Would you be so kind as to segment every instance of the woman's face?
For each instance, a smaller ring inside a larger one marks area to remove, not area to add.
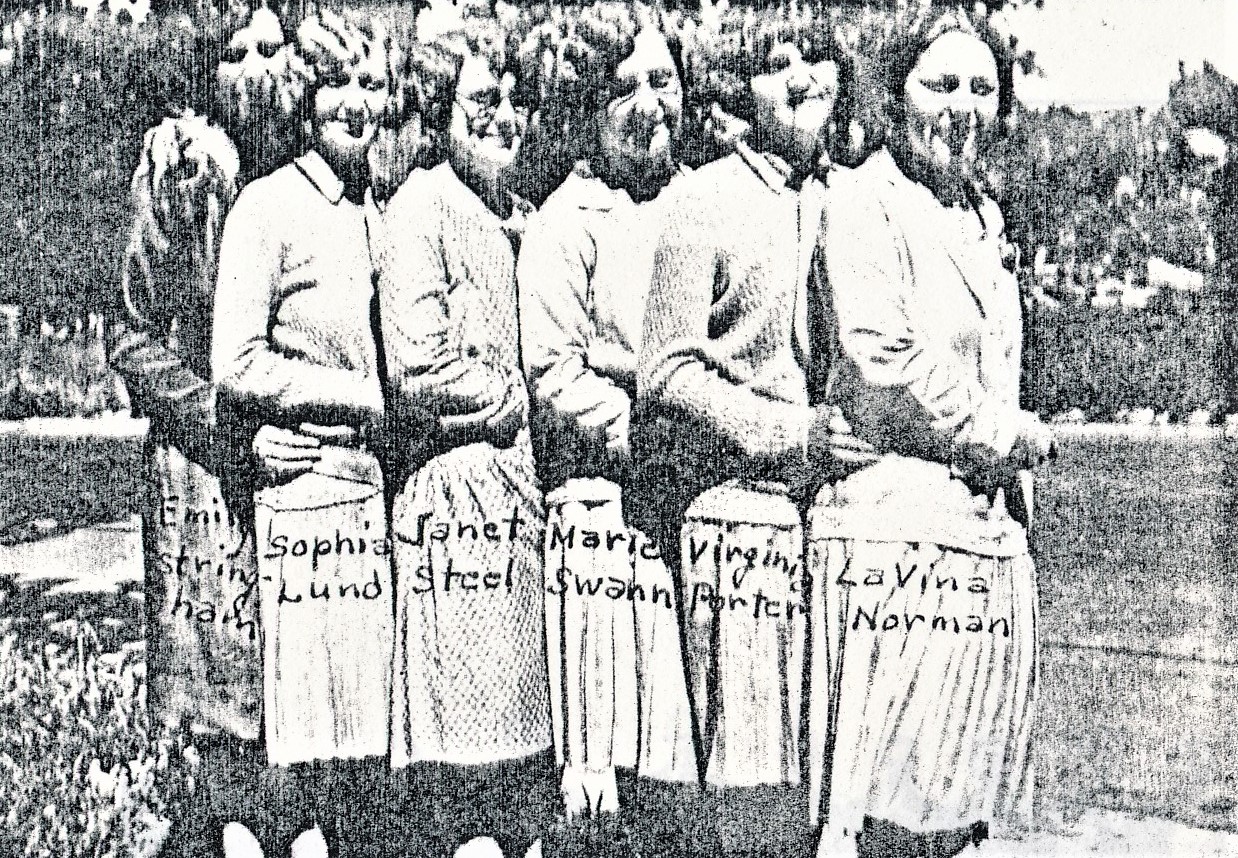
[[[678,135],[683,107],[682,85],[665,36],[654,27],[645,27],[634,39],[632,53],[617,66],[614,84],[617,94],[603,109],[599,118],[599,145],[603,159],[609,169],[628,173],[626,178],[638,180],[657,175],[669,175],[674,165],[674,142]]]
[[[513,162],[520,149],[526,118],[513,104],[512,97],[516,79],[509,73],[498,79],[485,58],[471,54],[463,62],[457,84],[449,135],[453,164],[464,167],[464,172],[487,181],[496,181],[499,173]]]
[[[920,56],[904,84],[905,142],[919,161],[944,179],[959,179],[970,175],[985,131],[997,117],[999,105],[997,64],[991,50],[976,36],[958,31],[950,31],[936,38]]]
[[[810,164],[824,154],[839,84],[838,67],[832,60],[807,61],[798,46],[789,42],[778,42],[768,54],[763,70],[751,78],[750,87],[755,103],[755,132],[761,148],[794,164]]]
[[[328,67],[319,81],[314,96],[314,125],[316,148],[331,165],[355,165],[364,161],[367,151],[375,137],[389,95],[385,56],[381,50],[374,51],[355,64]]]

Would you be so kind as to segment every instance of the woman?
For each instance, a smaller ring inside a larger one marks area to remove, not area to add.
[[[455,99],[448,114],[443,155],[460,182],[479,199],[517,249],[527,214],[533,209],[521,194],[527,184],[540,185],[535,174],[542,166],[522,158],[530,117],[537,107],[537,97],[530,84],[526,43],[532,17],[527,13],[519,13],[501,23],[492,17],[465,17],[460,28],[437,34],[432,45],[458,59],[459,69],[455,79]],[[464,14],[481,15],[480,11],[466,6]]]
[[[875,445],[880,459],[821,492],[810,518],[813,578],[824,590],[813,611],[828,633],[830,690],[813,701],[831,713],[817,728],[834,739],[825,855],[951,856],[984,837],[990,825],[1027,812],[1031,781],[1026,750],[1036,687],[1036,588],[1025,532],[1029,505],[1019,470],[1039,464],[1052,450],[1051,436],[1035,415],[1019,411],[1021,321],[1018,286],[1001,264],[1002,220],[996,205],[978,189],[977,156],[988,134],[1007,114],[1011,101],[1011,64],[1007,48],[966,12],[939,9],[916,20],[900,22],[876,69],[887,116],[883,148],[829,189],[823,247],[835,325],[821,356],[831,363],[828,398],[839,406],[859,437]]]
[[[549,498],[547,538],[548,636],[557,746],[564,767],[561,788],[569,815],[623,809],[630,825],[644,841],[637,853],[686,853],[692,843],[688,824],[661,825],[684,812],[695,796],[696,771],[671,577],[650,539],[624,522],[620,495],[631,478],[628,431],[635,392],[637,351],[667,184],[678,174],[678,141],[683,110],[680,44],[659,14],[647,6],[601,2],[565,16],[558,44],[549,47],[558,60],[545,86],[541,114],[580,159],[575,171],[551,194],[525,232],[518,264],[523,358],[532,390],[535,455]],[[588,532],[610,535],[602,546],[588,547]]]
[[[655,256],[638,370],[638,426],[633,431],[634,457],[641,472],[629,506],[634,516],[643,513],[665,549],[677,549],[698,766],[725,853],[809,855],[812,839],[802,763],[806,739],[801,730],[806,633],[799,501],[812,481],[824,477],[836,459],[830,410],[811,405],[806,371],[809,330],[816,317],[806,299],[820,218],[821,176],[827,166],[840,74],[827,25],[812,12],[724,12],[717,31],[702,38],[692,68],[696,109],[725,129],[742,122],[750,130],[733,153],[700,169],[673,188]]]
[[[392,808],[406,823],[410,852],[447,855],[474,836],[492,836],[507,855],[521,855],[538,836],[554,801],[540,550],[544,525],[543,499],[533,469],[526,421],[527,395],[519,364],[514,257],[501,221],[462,179],[491,171],[484,166],[514,155],[520,134],[505,78],[506,54],[488,21],[474,21],[460,38],[468,53],[455,59],[459,75],[424,111],[444,123],[433,131],[445,138],[449,162],[412,173],[392,198],[386,212],[385,241],[378,252],[381,331],[385,348],[390,417],[402,427],[392,472],[397,602],[390,761],[403,781],[404,807]]]
[[[215,303],[212,363],[220,388],[241,427],[264,421],[312,435],[320,446],[309,453],[296,442],[271,439],[259,452],[276,472],[312,465],[310,470],[281,485],[263,488],[255,495],[263,637],[265,745],[269,764],[290,769],[303,783],[298,825],[352,826],[345,816],[366,803],[352,794],[331,796],[332,781],[352,781],[351,790],[369,798],[376,792],[356,786],[369,770],[358,763],[387,754],[392,594],[382,474],[371,444],[384,413],[379,354],[371,324],[374,289],[370,241],[381,220],[366,191],[369,181],[366,154],[389,98],[385,39],[364,20],[323,11],[307,19],[298,30],[296,50],[305,75],[312,149],[295,161],[245,187],[225,225]]]
[[[200,754],[199,791],[166,840],[162,855],[188,855],[220,850],[225,824],[238,821],[263,834],[262,810],[237,799],[259,784],[261,686],[254,541],[244,493],[248,470],[243,447],[215,421],[215,392],[211,382],[207,320],[214,289],[219,231],[236,195],[239,157],[227,135],[201,117],[169,118],[147,132],[131,186],[135,217],[123,273],[124,316],[110,331],[109,360],[128,388],[134,414],[150,420],[147,451],[151,476],[143,509],[146,574],[149,703],[155,722],[185,732]]]

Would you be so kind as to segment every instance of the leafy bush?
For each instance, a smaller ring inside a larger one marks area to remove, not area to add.
[[[128,186],[145,130],[164,116],[190,107],[203,112],[212,105],[213,69],[219,53],[220,32],[181,15],[152,20],[135,29],[107,19],[88,22],[66,12],[41,18],[24,12],[5,33],[14,57],[0,77],[0,110],[8,119],[0,128],[0,150],[10,153],[0,171],[0,301],[50,306],[101,307],[112,303],[123,239],[129,223]]]
[[[117,379],[107,366],[101,317],[93,315],[84,320],[79,317],[59,326],[40,324],[37,330],[26,330],[14,340],[0,345],[0,420],[33,417],[93,417],[122,408]]]
[[[91,623],[68,619],[32,633],[12,631],[13,619],[6,619],[0,648],[0,806],[7,809],[0,832],[0,853],[10,856],[92,858],[152,855],[191,783],[189,761],[194,756],[171,735],[152,724],[147,716],[144,647],[140,641],[105,652]]]
[[[1223,326],[1217,290],[1197,295],[1160,295],[1141,310],[1104,310],[1085,305],[1064,305],[1054,308],[1036,304],[1028,314],[1024,362],[1024,406],[1051,416],[1079,407],[1090,420],[1112,420],[1120,410],[1149,408],[1179,420],[1196,410],[1206,410],[1217,416],[1227,408],[1225,381],[1220,364]]]

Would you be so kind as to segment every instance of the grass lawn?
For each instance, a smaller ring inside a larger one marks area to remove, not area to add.
[[[1043,676],[1038,738],[1042,798],[1046,806],[1075,817],[1091,806],[1162,816],[1200,827],[1238,830],[1238,725],[1238,578],[1232,532],[1238,505],[1238,445],[1218,439],[1088,432],[1063,438],[1064,458],[1039,479],[1038,527],[1033,540],[1040,576]]]
[[[141,440],[130,437],[52,437],[34,438],[23,432],[0,433],[0,545],[8,545],[90,524],[122,520],[137,511],[141,474]]]
[[[0,622],[0,802],[6,813],[0,832],[0,855],[93,857],[150,856],[190,784],[192,751],[186,754],[177,739],[153,727],[146,716],[144,646],[140,640],[110,647],[102,645],[90,621],[60,620],[54,612],[35,623],[9,617]]]
[[[1078,819],[1091,807],[1165,817],[1195,826],[1238,831],[1238,705],[1238,590],[1230,525],[1238,511],[1238,444],[1203,437],[1079,431],[1065,437],[1063,458],[1040,478],[1034,546],[1040,573],[1043,668],[1038,741],[1041,810],[1047,819]],[[0,837],[0,855],[99,856],[143,854],[184,799],[192,771],[179,740],[153,730],[146,717],[140,597],[134,595],[50,602],[37,591],[0,584],[0,812],[8,812]],[[138,444],[57,440],[24,448],[0,436],[0,481],[11,542],[24,537],[18,520],[44,517],[71,524],[122,518],[136,509]]]

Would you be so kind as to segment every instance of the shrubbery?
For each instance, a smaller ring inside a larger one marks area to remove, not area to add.
[[[117,379],[107,366],[101,317],[93,314],[84,319],[78,317],[58,325],[47,324],[27,325],[14,341],[5,342],[0,338],[0,420],[22,419],[28,417],[93,417],[122,408],[121,390]]]
[[[122,252],[131,218],[128,186],[146,128],[187,109],[213,117],[226,116],[216,92],[215,71],[228,39],[242,22],[232,5],[204,3],[166,9],[137,26],[103,17],[86,22],[77,11],[9,13],[0,42],[0,149],[0,303],[25,304],[36,318],[115,309]],[[998,160],[1005,180],[1007,218],[1028,262],[1036,245],[1056,245],[1058,225],[1078,231],[1083,259],[1111,249],[1117,223],[1113,189],[1117,175],[1134,175],[1140,194],[1156,193],[1131,247],[1195,265],[1201,257],[1195,231],[1170,227],[1199,220],[1168,183],[1186,164],[1178,147],[1157,149],[1161,136],[1174,130],[1168,117],[1151,124],[1114,119],[1093,127],[1087,118],[1059,110],[1039,118],[1027,117]],[[1219,323],[1206,297],[1188,305],[1171,302],[1143,311],[1099,311],[1086,308],[1041,309],[1030,322],[1027,374],[1029,403],[1051,414],[1078,407],[1100,419],[1125,407],[1148,406],[1177,415],[1199,408],[1234,408],[1218,399],[1212,366],[1202,358]],[[95,345],[82,343],[79,351],[38,337],[0,348],[0,417],[92,413],[117,406],[110,380],[91,368]],[[234,132],[247,175],[273,167],[272,157],[290,157],[287,123],[259,122]],[[1051,153],[1040,145],[1046,134],[1062,144]],[[388,17],[397,4],[375,4]]]
[[[193,752],[149,720],[146,708],[145,659],[141,642],[104,648],[90,623],[70,619],[16,633],[8,618],[0,642],[0,807],[5,808],[4,825],[0,827],[0,853],[9,856],[52,856],[70,858],[139,858],[153,854],[172,815],[178,813],[190,787]]]
[[[0,78],[0,111],[7,119],[0,127],[0,150],[7,153],[0,171],[0,302],[102,308],[113,302],[124,239],[129,223],[128,187],[145,130],[167,115],[189,108],[205,113],[212,105],[213,68],[218,59],[221,30],[183,14],[152,20],[135,29],[106,18],[87,22],[69,12],[43,17],[25,13],[12,21],[4,33],[14,55]]]
[[[1045,415],[1059,415],[1078,407],[1091,420],[1110,421],[1121,411],[1149,408],[1174,420],[1185,420],[1193,411],[1204,410],[1218,418],[1227,408],[1225,383],[1221,363],[1222,318],[1217,290],[1200,294],[1160,294],[1143,310],[1098,309],[1087,305],[1033,306],[1027,316],[1024,359],[1024,405]]]

